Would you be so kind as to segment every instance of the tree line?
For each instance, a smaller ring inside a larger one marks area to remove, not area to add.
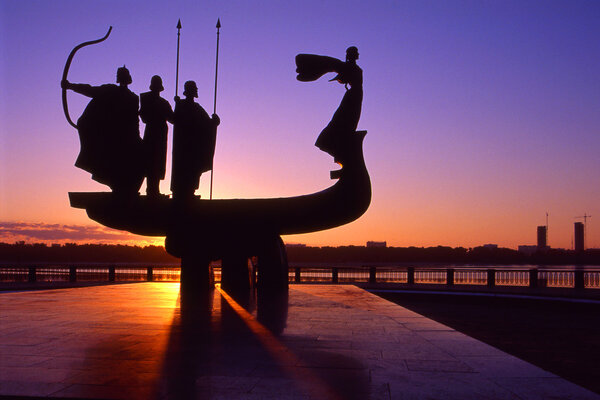
[[[560,249],[546,249],[529,255],[507,248],[476,247],[472,248],[439,246],[431,247],[366,247],[362,246],[318,247],[299,247],[291,246],[287,248],[288,259],[290,263],[360,263],[366,265],[370,263],[440,263],[463,264],[494,264],[507,265],[511,264],[566,265],[575,264],[600,265],[600,250],[594,249],[582,252]],[[85,263],[178,263],[179,259],[168,254],[162,246],[138,246],[103,244],[77,244],[73,243],[48,245],[41,243],[17,242],[13,244],[0,243],[0,263],[46,263],[50,262]]]
[[[317,262],[340,263],[360,262],[369,263],[440,263],[463,264],[490,264],[510,265],[514,264],[563,265],[579,264],[600,265],[600,250],[587,250],[579,253],[574,251],[561,249],[545,249],[529,255],[510,248],[492,248],[480,246],[472,248],[439,246],[431,247],[392,247],[378,248],[359,246],[342,246],[340,247],[294,247],[288,248],[288,260],[295,262]]]

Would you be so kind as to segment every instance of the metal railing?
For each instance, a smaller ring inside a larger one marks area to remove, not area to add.
[[[368,266],[358,267],[336,266],[327,267],[316,266],[290,266],[288,275],[290,283],[349,283],[398,284],[416,287],[426,285],[445,287],[489,287],[569,288],[580,289],[600,289],[600,269],[578,269],[570,270],[527,268],[520,269],[496,267],[492,268],[482,267],[437,267],[433,268],[421,267]],[[38,265],[20,266],[0,265],[0,283],[21,282],[90,282],[104,281],[113,282],[136,281],[180,281],[180,267],[175,265],[161,266],[93,265]],[[220,282],[221,271],[220,264],[214,264],[213,269],[216,282]]]

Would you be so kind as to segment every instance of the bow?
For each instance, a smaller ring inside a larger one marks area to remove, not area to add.
[[[62,81],[66,81],[68,72],[73,58],[75,54],[79,49],[83,47],[101,42],[108,38],[112,30],[112,26],[110,26],[105,36],[99,39],[90,41],[84,42],[78,45],[73,49],[69,55],[65,65],[62,77]],[[62,102],[64,111],[66,118],[70,125],[77,129],[77,125],[71,120],[68,109],[67,98],[67,93],[66,88],[62,88]]]

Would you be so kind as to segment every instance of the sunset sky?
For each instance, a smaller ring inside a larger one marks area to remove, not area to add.
[[[214,166],[214,198],[282,197],[314,192],[330,186],[329,171],[335,168],[332,158],[315,147],[314,141],[339,104],[345,88],[326,79],[308,83],[295,81],[294,55],[312,53],[343,58],[348,45],[358,46],[364,77],[364,103],[359,128],[368,131],[363,150],[373,186],[373,200],[367,214],[349,225],[323,232],[284,237],[285,242],[315,245],[362,245],[368,240],[384,240],[395,246],[474,246],[491,243],[514,248],[521,244],[536,244],[536,226],[544,224],[549,212],[549,245],[570,249],[576,217],[589,214],[586,246],[600,248],[600,1],[516,1],[363,1],[69,1],[1,0],[0,5],[0,241],[59,242],[162,243],[162,239],[137,237],[106,229],[88,219],[84,211],[69,207],[68,191],[105,191],[109,188],[91,180],[88,173],[73,166],[80,148],[77,133],[66,121],[62,111],[60,81],[66,58],[74,45],[103,36],[111,24],[114,31],[105,42],[82,49],[75,55],[68,78],[71,82],[97,85],[114,82],[116,69],[124,64],[132,71],[134,93],[147,91],[152,74],[162,75],[165,90],[162,95],[174,103],[177,21],[181,17],[180,95],[185,80],[198,82],[200,103],[212,114],[217,17],[222,19],[217,113],[221,116]],[[78,119],[89,99],[70,91],[69,103],[72,119]],[[163,193],[170,192],[170,143],[166,177],[160,186]],[[204,174],[199,193],[208,198],[210,174]]]

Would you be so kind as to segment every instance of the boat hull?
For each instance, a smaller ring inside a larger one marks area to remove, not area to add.
[[[180,257],[189,250],[206,254],[212,259],[220,259],[232,246],[249,255],[253,255],[262,244],[282,235],[309,233],[333,228],[356,220],[367,210],[371,200],[371,182],[364,163],[362,144],[366,131],[355,132],[353,140],[351,162],[343,167],[335,184],[324,190],[312,194],[283,198],[245,199],[222,199],[208,200],[196,198],[184,202],[164,197],[156,199],[140,196],[129,198],[119,198],[108,192],[83,193],[69,192],[71,206],[85,209],[90,218],[108,227],[146,236],[166,236],[167,252]]]

